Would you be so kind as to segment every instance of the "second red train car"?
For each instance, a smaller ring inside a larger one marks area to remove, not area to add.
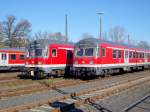
[[[118,43],[107,41],[102,40],[94,38],[85,38],[87,39],[83,39],[76,43],[75,47],[74,60],[75,75],[85,76],[98,75],[105,75],[111,73],[122,71],[131,71],[135,69],[142,69],[150,67],[150,50],[140,48],[135,46]]]

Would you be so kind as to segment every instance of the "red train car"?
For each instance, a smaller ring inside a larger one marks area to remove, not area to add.
[[[24,67],[25,57],[25,49],[17,48],[0,48],[0,70],[19,70]]]
[[[24,76],[38,78],[46,77],[50,75],[54,75],[63,74],[65,70],[69,70],[73,64],[73,54],[74,46],[72,43],[62,42],[46,39],[42,39],[35,41],[31,43],[28,49],[27,56],[25,64]]]
[[[101,40],[94,38],[86,38],[88,39],[79,40],[81,41],[77,42],[75,46],[74,61],[75,74],[78,75],[82,76],[93,75],[104,75],[116,72],[123,71],[130,71],[136,69],[141,69],[148,68],[150,65],[150,50],[147,50],[143,49],[130,45],[128,45],[117,43],[106,41]]]

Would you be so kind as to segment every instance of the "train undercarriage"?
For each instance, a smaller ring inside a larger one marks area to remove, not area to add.
[[[27,67],[23,68],[21,72],[23,72],[19,75],[17,75],[21,78],[25,78],[40,79],[52,77],[77,77],[86,78],[86,77],[90,78],[95,77],[99,77],[99,76],[103,77],[111,75],[122,74],[122,73],[138,71],[146,69],[149,69],[150,67],[150,65],[141,65],[139,66],[131,66],[115,67],[104,68],[96,67],[75,67],[73,68],[69,66],[70,67],[62,68],[54,68],[56,69],[52,68],[46,69],[38,67]]]
[[[128,72],[141,71],[139,70],[149,69],[150,67],[150,65],[142,65],[138,66],[132,66],[116,67],[103,68],[93,67],[75,67],[74,70],[75,68],[74,72],[74,76],[79,77],[94,77],[103,76],[101,77],[112,75],[124,73]]]
[[[60,77],[64,76],[67,77],[67,75],[65,75],[70,73],[70,67],[62,68],[48,68],[44,69],[46,68],[34,67],[24,67],[26,68],[22,69],[21,74],[20,74],[17,76],[21,78],[25,78],[40,79],[52,77]]]

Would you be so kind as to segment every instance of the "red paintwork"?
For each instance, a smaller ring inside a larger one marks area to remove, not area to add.
[[[16,60],[11,60],[10,56],[11,57],[10,53],[8,56],[8,63],[11,64],[24,64],[25,62],[25,58],[24,60],[20,60],[20,55],[24,55],[23,51],[22,53],[21,51],[19,54],[15,52],[12,54],[16,54]]]

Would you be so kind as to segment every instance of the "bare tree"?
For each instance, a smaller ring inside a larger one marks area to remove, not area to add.
[[[65,42],[66,40],[66,36],[64,36],[61,32],[57,32],[53,34],[51,34],[53,33],[49,34],[49,39],[57,41],[61,41]]]
[[[112,41],[117,42],[123,42],[125,37],[124,38],[125,34],[125,29],[123,27],[119,26],[115,26],[114,28],[111,28],[109,34]]]
[[[2,26],[0,22],[0,47],[3,47],[3,39],[2,30]]]
[[[35,37],[34,35],[35,39],[48,39],[49,38],[49,34],[46,32],[40,32],[42,31],[35,33]]]
[[[144,41],[141,41],[137,44],[139,45],[137,46],[145,49],[149,49],[150,48],[150,44],[149,46],[148,42]]]
[[[58,41],[62,41],[62,42],[66,41],[66,36],[65,36],[61,34],[63,33],[59,32],[54,33],[42,32],[41,31],[36,33],[35,34],[34,38],[37,39],[48,39]]]
[[[31,24],[26,20],[22,20],[17,23],[16,22],[16,17],[14,16],[7,16],[6,19],[6,21],[3,21],[2,24],[2,31],[3,37],[7,40],[6,44],[7,43],[9,47],[14,47],[19,44],[17,40],[18,37],[20,41],[20,38],[23,38],[28,36],[31,31]]]

